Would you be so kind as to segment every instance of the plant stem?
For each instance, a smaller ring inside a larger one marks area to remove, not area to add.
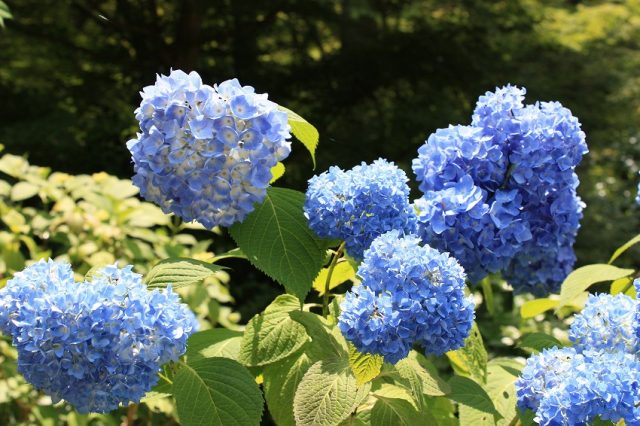
[[[323,297],[323,317],[326,318],[329,312],[328,308],[329,302],[329,295],[331,278],[336,265],[344,250],[345,244],[343,241],[333,255],[331,262],[328,269],[327,278],[325,282],[325,285]]]
[[[127,410],[127,413],[126,426],[133,426],[137,412],[138,406],[137,404],[130,404]]]

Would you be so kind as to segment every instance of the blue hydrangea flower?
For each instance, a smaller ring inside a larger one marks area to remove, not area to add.
[[[462,346],[471,329],[474,317],[474,302],[464,294],[466,276],[462,268],[455,259],[428,246],[421,246],[419,237],[412,235],[403,236],[400,231],[393,230],[375,239],[364,255],[364,259],[357,272],[362,280],[360,285],[348,292],[342,306],[338,324],[345,338],[353,343],[359,351],[383,355],[387,362],[394,363],[406,357],[414,343],[423,346],[427,353],[439,355]]]
[[[11,335],[18,352],[18,371],[37,388],[50,395],[55,402],[64,398],[81,413],[110,411],[130,402],[137,402],[157,383],[160,366],[169,361],[175,361],[185,352],[187,337],[199,327],[194,315],[171,289],[148,291],[139,274],[133,273],[130,266],[120,269],[115,266],[106,267],[96,273],[91,282],[75,283],[70,266],[49,260],[37,263],[16,274],[0,292],[0,330]]]
[[[617,351],[635,354],[640,350],[636,333],[635,315],[639,305],[636,300],[623,294],[612,295],[606,294],[590,295],[582,312],[576,316],[569,330],[569,336],[577,350],[590,350]]]
[[[290,154],[289,129],[287,113],[279,110],[277,104],[268,100],[266,94],[257,94],[252,87],[240,85],[237,79],[229,80],[213,87],[203,84],[199,75],[195,71],[188,74],[175,69],[169,76],[158,76],[156,84],[143,88],[141,105],[135,112],[141,131],[135,139],[128,141],[127,146],[132,155],[135,174],[132,179],[144,198],[159,205],[165,213],[174,213],[188,222],[196,220],[209,229],[217,225],[229,226],[244,219],[266,195],[266,190],[272,177],[271,168]]]
[[[361,260],[364,252],[375,238],[390,230],[396,229],[408,233],[415,232],[416,217],[415,212],[409,202],[409,188],[407,184],[408,179],[405,173],[391,162],[379,158],[370,165],[363,163],[346,172],[335,166],[323,173],[310,179],[306,195],[304,210],[311,229],[320,237],[344,240],[349,255]]]
[[[418,158],[413,160],[413,169],[424,195],[414,203],[418,212],[418,229],[423,241],[441,250],[449,252],[460,261],[471,281],[477,282],[489,273],[501,271],[517,293],[530,292],[540,296],[557,290],[575,262],[573,247],[584,205],[576,193],[578,179],[574,170],[587,150],[584,133],[580,130],[580,124],[570,111],[557,102],[545,102],[524,106],[524,90],[510,85],[479,97],[470,126],[454,126],[436,131],[418,151]]]
[[[588,425],[597,417],[615,422],[624,419],[629,424],[637,424],[640,419],[640,410],[637,406],[640,402],[640,363],[635,356],[621,351],[585,351],[580,353],[574,348],[555,348],[545,350],[541,353],[530,357],[515,385],[519,408],[533,410],[537,416],[533,419],[541,425]]]

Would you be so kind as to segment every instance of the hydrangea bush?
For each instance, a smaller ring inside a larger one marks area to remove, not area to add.
[[[0,329],[17,348],[19,372],[54,401],[65,400],[79,412],[105,412],[128,406],[126,423],[132,425],[136,404],[163,399],[175,404],[181,425],[251,425],[266,424],[312,426],[381,425],[574,425],[625,421],[629,425],[640,424],[640,310],[633,282],[635,271],[611,265],[640,238],[636,236],[614,253],[607,264],[587,265],[572,271],[576,259],[572,249],[584,206],[577,194],[578,180],[575,169],[588,149],[578,119],[558,102],[524,103],[525,89],[508,85],[480,97],[469,123],[436,130],[419,149],[412,165],[421,195],[412,200],[407,174],[385,158],[344,171],[335,166],[310,178],[306,194],[273,185],[285,168],[281,163],[291,151],[290,133],[315,157],[319,132],[303,118],[234,79],[208,86],[198,74],[175,70],[141,92],[142,102],[135,112],[141,132],[127,144],[133,160],[134,182],[143,197],[185,221],[197,221],[206,228],[225,227],[239,247],[208,259],[171,258],[159,260],[143,278],[127,266],[110,265],[90,270],[82,283],[77,283],[69,265],[51,260],[36,262],[14,276],[0,292]],[[185,285],[197,285],[221,269],[219,263],[230,257],[244,259],[282,285],[286,292],[250,320],[242,332],[221,328],[204,329],[172,289]],[[492,354],[519,351],[518,357],[489,356],[481,333],[496,334],[475,321],[483,305],[496,322],[514,317],[494,311],[496,297],[520,308],[521,327],[537,323],[551,308],[559,318],[573,317],[567,335],[556,337],[540,331],[518,336],[518,349],[504,347],[511,338],[491,339]],[[608,293],[588,294],[591,284],[612,282]]]

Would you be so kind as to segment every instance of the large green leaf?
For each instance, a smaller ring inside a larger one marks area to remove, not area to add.
[[[349,364],[354,375],[359,385],[371,381],[380,373],[383,362],[383,357],[379,355],[359,352],[351,343],[348,344],[349,350]]]
[[[239,361],[247,366],[260,366],[275,362],[292,354],[301,348],[308,340],[304,326],[292,319],[288,314],[293,311],[300,310],[300,301],[294,296],[286,294],[279,296],[260,314],[253,317],[245,329],[240,350]]]
[[[310,367],[302,379],[295,394],[293,408],[297,426],[336,426],[346,419],[367,396],[370,388],[370,383],[359,386],[350,370],[348,362],[338,362],[318,361]]]
[[[475,379],[479,382],[484,382],[486,377],[486,368],[488,357],[483,341],[482,337],[475,321],[470,333],[464,343],[464,347],[454,351],[447,352],[446,354],[457,373],[471,377]]]
[[[449,381],[452,392],[447,396],[460,404],[465,405],[483,413],[485,413],[493,416],[497,419],[501,417],[496,408],[492,400],[483,387],[473,380],[466,377],[455,375]]]
[[[433,420],[426,410],[419,410],[417,405],[410,392],[406,389],[400,386],[385,383],[373,393],[377,400],[371,412],[371,426],[405,426],[433,424]]]
[[[295,426],[295,420],[293,410],[294,396],[297,388],[304,375],[312,364],[312,362],[308,355],[302,353],[297,356],[292,356],[286,359],[266,366],[263,371],[263,385],[269,412],[277,425],[282,426]]]
[[[316,128],[298,114],[280,105],[279,108],[288,113],[288,122],[291,127],[291,130],[294,136],[306,147],[310,154],[313,162],[314,170],[316,165],[315,154],[319,139],[319,133]]]
[[[181,424],[185,426],[255,426],[259,424],[262,416],[263,406],[263,400],[260,390],[253,377],[246,368],[235,361],[225,358],[206,358],[181,366],[174,380],[173,391]]]
[[[188,362],[192,363],[199,359],[205,358],[220,357],[233,359],[237,360],[240,350],[240,346],[242,339],[242,332],[221,328],[216,328],[195,333],[189,337],[187,344],[187,350],[186,354]]]
[[[308,227],[306,219],[303,214],[304,194],[288,189],[272,187],[268,189],[266,198],[242,223],[236,224],[230,228],[231,235],[252,264],[283,285],[288,292],[297,296],[300,300],[304,300],[323,263],[325,252],[324,246]]]
[[[536,332],[525,334],[520,340],[518,346],[520,347],[529,348],[539,352],[546,348],[555,347],[553,346],[561,347],[563,346],[560,341],[559,341],[554,337],[545,333]]]
[[[338,339],[327,320],[320,316],[310,312],[298,311],[292,311],[289,314],[292,319],[303,325],[307,334],[312,340],[310,345],[308,351],[314,358],[320,360],[341,359],[348,360],[348,348],[343,343],[344,339]]]
[[[517,415],[516,410],[516,396],[514,383],[517,378],[517,369],[522,367],[516,364],[515,368],[506,368],[498,361],[488,363],[487,372],[487,382],[486,389],[487,393],[494,403],[497,410],[502,418],[497,420],[490,414],[476,409],[466,405],[461,404],[459,409],[460,417],[460,423],[464,425],[485,426],[508,426],[514,419]],[[510,362],[515,363],[515,361],[510,360]]]
[[[193,259],[176,257],[163,260],[157,264],[150,270],[145,279],[146,284],[150,288],[162,288],[170,285],[174,288],[178,288],[197,283],[202,281],[206,278],[223,269],[221,266]]]
[[[606,264],[595,264],[584,266],[575,270],[566,278],[561,287],[559,307],[566,306],[570,304],[583,293],[592,285],[599,282],[612,281],[628,276],[635,271],[632,269],[625,269]]]

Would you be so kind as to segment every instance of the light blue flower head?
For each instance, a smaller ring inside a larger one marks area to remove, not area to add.
[[[133,273],[130,266],[121,269],[111,265],[97,272],[91,282],[76,283],[69,265],[48,260],[39,262],[16,274],[0,292],[0,330],[11,335],[18,352],[18,371],[34,386],[51,396],[54,401],[65,399],[80,413],[112,411],[131,402],[138,402],[157,382],[161,365],[176,360],[185,352],[187,337],[199,328],[195,316],[171,289],[148,291],[139,274]]]
[[[141,105],[135,112],[141,131],[136,138],[127,143],[134,165],[133,183],[138,186],[143,197],[159,205],[165,213],[174,213],[187,221],[196,220],[209,229],[217,225],[228,226],[243,220],[266,195],[266,190],[272,177],[271,168],[290,154],[288,114],[279,110],[277,104],[268,100],[266,94],[257,94],[251,86],[241,86],[236,78],[212,87],[202,83],[200,76],[195,71],[188,74],[176,69],[167,76],[158,76],[155,85],[143,88]]]

